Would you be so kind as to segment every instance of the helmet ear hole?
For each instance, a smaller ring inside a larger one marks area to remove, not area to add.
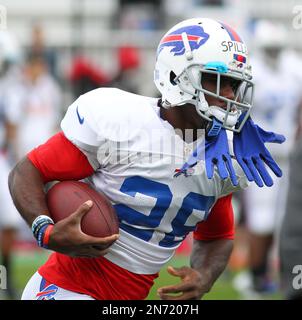
[[[170,83],[175,86],[176,85],[178,84],[175,82],[176,74],[172,71],[170,73]]]

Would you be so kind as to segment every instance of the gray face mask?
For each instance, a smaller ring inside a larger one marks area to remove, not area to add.
[[[191,64],[179,75],[173,80],[180,90],[192,96],[192,100],[187,100],[182,104],[189,103],[195,105],[197,111],[200,116],[209,121],[215,118],[222,123],[222,126],[226,129],[236,132],[240,132],[250,113],[252,107],[254,92],[254,87],[250,70],[244,70],[241,72],[228,68],[221,64],[217,64],[215,68],[214,64],[209,65]],[[234,83],[234,100],[220,95],[222,82],[227,78]],[[207,75],[210,75],[216,78],[216,88],[215,92],[207,90],[202,87],[202,78]],[[205,95],[213,97],[225,102],[227,106],[224,108],[213,105],[209,105],[205,98]],[[241,118],[240,124],[238,124],[239,117],[244,114]],[[190,83],[191,86],[186,86],[185,83]]]

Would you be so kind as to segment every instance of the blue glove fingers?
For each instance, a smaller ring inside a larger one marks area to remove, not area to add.
[[[266,131],[257,125],[256,125],[261,138],[264,143],[267,142],[272,143],[276,143],[280,144],[284,142],[287,139],[281,134],[277,134],[273,132],[270,132]]]
[[[222,128],[215,140],[206,141],[205,148],[206,146],[205,155],[207,176],[210,180],[214,174],[214,167],[217,166],[217,170],[219,175],[221,179],[227,179],[229,176],[228,170],[227,170],[225,161],[224,160],[229,153],[227,135],[225,129]]]
[[[210,161],[206,161],[206,171],[208,179],[212,179],[213,178],[214,170],[214,163],[212,162],[212,158]]]
[[[266,140],[266,142],[275,143],[281,144],[286,141],[286,139],[284,135],[280,134],[274,134],[274,138],[273,136],[271,140]]]
[[[263,160],[259,158],[256,158],[254,162],[257,169],[262,179],[266,186],[270,187],[274,184],[272,179],[268,172],[263,163]]]
[[[241,167],[244,172],[246,176],[249,181],[254,181],[254,178],[250,170],[246,164],[246,162],[241,158],[237,158],[237,161]]]
[[[233,185],[236,186],[238,185],[238,182],[236,174],[233,166],[231,157],[228,155],[227,154],[225,161],[227,169]]]
[[[263,187],[264,185],[262,180],[258,172],[252,159],[250,158],[248,159],[246,159],[248,168],[249,168],[251,173],[252,173],[255,182],[259,187]]]
[[[227,179],[229,176],[228,171],[226,169],[225,163],[223,159],[221,158],[219,159],[217,159],[217,163],[216,163],[218,170],[219,175],[221,179]]]
[[[282,171],[280,167],[278,165],[274,160],[268,151],[267,154],[265,156],[261,155],[260,154],[261,159],[265,162],[274,173],[277,177],[282,177]]]

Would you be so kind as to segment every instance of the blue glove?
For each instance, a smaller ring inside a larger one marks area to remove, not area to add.
[[[198,145],[187,161],[182,167],[174,176],[175,178],[181,174],[187,175],[187,170],[195,166],[202,158],[205,153],[205,158],[207,177],[212,180],[214,172],[214,166],[216,165],[218,169],[219,176],[223,179],[230,177],[234,186],[238,185],[237,179],[232,163],[231,157],[229,151],[227,136],[226,132],[224,128],[220,128],[219,133],[211,139],[206,139],[205,144],[205,148],[203,142]]]
[[[240,133],[235,133],[233,140],[234,154],[240,166],[241,166],[249,181],[254,181],[259,187],[263,187],[263,185],[269,186],[273,186],[273,181],[264,164],[265,163],[274,173],[278,177],[282,177],[282,172],[280,168],[274,160],[265,145],[266,142],[282,144],[285,140],[285,136],[271,132],[267,132],[254,123],[250,117],[244,125]]]
[[[235,187],[238,183],[235,171],[233,167],[231,157],[229,151],[228,141],[226,131],[224,128],[222,128],[216,138],[210,140],[206,139],[205,157],[207,176],[210,180],[213,176],[214,172],[214,167],[216,164],[218,171],[219,175],[222,179],[226,179],[230,176],[232,183]]]

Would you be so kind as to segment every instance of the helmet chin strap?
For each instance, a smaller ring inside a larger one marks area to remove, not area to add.
[[[216,119],[214,117],[211,122],[210,120],[207,124],[206,129],[206,138],[210,140],[218,136],[222,127],[222,123]]]
[[[238,120],[240,114],[237,112],[233,114],[224,110],[221,108],[217,106],[210,106],[207,115],[210,117],[214,117],[219,121],[223,123],[223,125],[225,125],[229,127],[231,127],[235,126]]]
[[[222,121],[220,121],[213,116],[209,111],[211,107],[208,104],[204,97],[204,95],[202,92],[203,99],[200,101],[196,102],[196,109],[198,113],[202,117],[207,120],[206,130],[206,138],[210,140],[218,136],[219,133],[223,125]]]
[[[209,106],[209,105],[205,98],[203,93],[200,94],[200,99],[195,102],[196,109],[197,111],[200,115],[211,123],[215,121],[214,120],[215,118],[218,123],[221,123],[221,126],[226,125],[229,127],[231,127],[235,126],[238,120],[240,114],[236,114],[228,113],[221,108],[217,106],[211,105],[213,106]],[[217,127],[217,123],[211,125]],[[218,132],[218,134],[220,130],[219,128]],[[225,118],[227,118],[226,122]]]

